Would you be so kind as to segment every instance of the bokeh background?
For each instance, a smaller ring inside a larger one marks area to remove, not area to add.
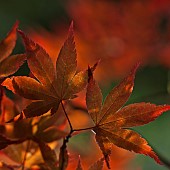
[[[95,74],[95,76],[99,83],[104,96],[126,75],[136,62],[140,61],[142,64],[136,76],[134,91],[128,103],[141,102],[152,102],[158,104],[170,104],[170,0],[75,0],[31,0],[27,1],[19,0],[14,1],[10,0],[0,1],[0,38],[2,39],[17,19],[20,21],[20,29],[24,30],[31,38],[43,46],[47,51],[55,62],[59,51],[66,37],[70,22],[74,21],[76,47],[77,47],[78,61],[79,69],[86,69],[89,63],[91,65],[100,59],[101,60]],[[170,162],[170,113],[166,112],[155,121],[146,125],[134,129],[148,140],[149,144],[166,160]],[[151,158],[145,156],[130,153],[114,147],[111,160],[112,169],[121,170],[167,170],[168,168],[156,164]],[[100,152],[92,139],[94,135],[90,132],[86,132],[82,134],[74,136],[69,144],[70,150],[73,154],[72,160],[78,161],[76,155],[80,154],[83,160],[82,163],[85,168],[92,158],[92,162],[96,161],[93,156],[100,155]],[[70,117],[77,128],[82,125],[78,123],[83,119],[85,124],[88,122],[88,117],[82,108],[85,108],[84,103],[84,96],[81,99],[74,102],[79,105],[80,110],[75,110]],[[18,40],[14,53],[22,53],[24,50],[21,40]],[[17,74],[24,75],[29,73],[26,63]]]

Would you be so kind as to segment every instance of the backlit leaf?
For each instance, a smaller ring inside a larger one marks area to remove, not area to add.
[[[76,97],[74,95],[84,89],[87,84],[88,78],[88,70],[76,73],[77,61],[73,31],[73,24],[71,24],[69,31],[68,36],[63,46],[60,51],[58,58],[56,62],[56,69],[54,66],[50,57],[42,47],[35,43],[31,40],[21,31],[19,31],[23,39],[25,46],[28,65],[30,70],[37,80],[28,77],[24,77],[20,76],[12,78],[13,87],[11,87],[11,83],[9,80],[5,83],[5,86],[10,88],[16,93],[28,99],[36,100],[25,108],[23,112],[26,118],[37,116],[39,116],[45,113],[50,110],[53,115],[58,109],[59,105],[62,100],[65,100]],[[96,64],[91,68],[94,71]]]
[[[114,88],[113,88],[106,98],[103,105],[102,110],[100,113],[99,118],[99,122],[101,123],[105,121],[109,115],[116,112],[117,111],[125,104],[132,92],[134,84],[134,80],[136,71],[139,65],[138,63],[133,69],[129,75],[118,85]]]
[[[46,90],[46,88],[40,83],[34,79],[29,77],[23,76],[19,76],[14,78],[12,84],[13,82],[13,86],[16,91],[20,95],[21,95],[25,98],[35,100],[54,99],[53,94]]]
[[[77,56],[75,48],[74,38],[73,33],[73,22],[72,22],[70,27],[68,37],[61,49],[59,53],[58,58],[56,64],[56,87],[59,97],[62,97],[64,92],[67,87],[68,84],[74,76],[76,72],[77,62]]]
[[[2,79],[6,77],[15,73],[24,62],[26,58],[27,57],[23,54],[20,54],[9,56],[12,52],[14,48],[16,43],[17,35],[16,29],[18,28],[18,22],[16,22],[9,33],[8,34],[5,39],[3,39],[0,43],[0,79]]]
[[[0,78],[3,78],[13,74],[14,73],[15,73],[24,62],[26,58],[26,55],[24,54],[16,54],[18,55],[13,55],[3,60],[0,64]]]
[[[135,74],[139,64],[137,64],[132,70],[130,74],[118,85],[114,88],[111,91],[106,98],[102,107],[102,95],[100,89],[98,85],[91,74],[87,89],[86,100],[87,108],[90,115],[94,122],[95,126],[93,129],[96,134],[96,140],[99,146],[102,151],[108,168],[109,168],[109,157],[111,149],[111,145],[112,143],[119,147],[123,148],[130,151],[134,151],[134,152],[147,155],[154,159],[157,163],[161,164],[161,161],[153,150],[148,144],[146,140],[140,136],[137,132],[125,128],[143,125],[148,123],[154,120],[164,112],[170,110],[170,105],[160,105],[156,106],[155,104],[145,103],[137,103],[128,105],[124,107],[123,106],[126,102],[131,94],[133,89],[134,83]]]
[[[89,170],[102,170],[103,169],[104,159],[102,158],[96,162],[92,165],[90,166]]]
[[[76,170],[83,170],[81,163],[80,157],[79,159]]]
[[[6,38],[3,39],[0,43],[0,62],[1,62],[11,54],[14,48],[16,43],[17,35],[16,30],[18,27],[19,22],[17,21],[13,26],[11,30],[6,37]]]
[[[105,127],[112,127],[112,125],[120,127],[131,127],[143,125],[148,123],[154,120],[164,112],[170,109],[170,106],[168,105],[158,105],[147,103],[135,103],[124,107],[120,110],[115,113],[105,121]]]
[[[42,155],[43,158],[46,163],[46,164],[51,165],[55,165],[57,161],[57,158],[54,150],[53,150],[45,143],[40,141],[38,142]]]

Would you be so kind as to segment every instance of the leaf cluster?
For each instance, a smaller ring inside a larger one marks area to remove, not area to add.
[[[89,170],[102,170],[105,161],[107,167],[110,168],[109,159],[111,153],[111,149],[113,144],[124,149],[149,156],[154,159],[158,164],[162,163],[158,156],[148,144],[146,140],[139,134],[129,128],[144,125],[154,120],[164,112],[170,110],[170,105],[157,105],[149,103],[136,103],[124,106],[131,94],[134,86],[135,75],[139,65],[137,63],[131,71],[117,86],[113,88],[104,101],[103,100],[101,89],[95,80],[93,75],[98,63],[91,67],[83,71],[77,71],[77,54],[74,39],[73,22],[70,26],[67,37],[58,55],[55,66],[50,57],[43,48],[32,40],[22,31],[18,29],[18,22],[16,22],[6,37],[0,44],[0,77],[1,83],[0,87],[1,93],[0,103],[1,107],[0,114],[0,148],[5,155],[11,155],[9,154],[16,146],[18,158],[15,154],[10,156],[15,162],[15,164],[7,163],[2,161],[2,167],[8,169],[24,168],[29,169],[36,165],[39,169],[50,170],[64,170],[68,168],[69,156],[67,146],[69,140],[76,131],[81,132],[84,130],[94,130],[96,141],[103,154],[103,158],[98,161],[89,167]],[[69,101],[77,97],[77,93],[80,92],[86,88],[86,99],[87,111],[94,123],[93,127],[74,129],[68,115],[66,107]],[[25,53],[21,54],[11,55],[12,51],[15,46],[18,32],[22,38],[25,48]],[[30,76],[12,76],[20,67],[26,61],[31,72]],[[19,95],[19,103],[15,100],[11,100],[6,96],[4,87],[12,91],[16,96]],[[76,170],[82,170],[83,168],[79,159]],[[28,153],[32,156],[28,159]],[[21,107],[21,102],[24,107]]]

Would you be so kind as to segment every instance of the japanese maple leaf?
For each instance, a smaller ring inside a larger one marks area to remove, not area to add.
[[[96,162],[89,167],[88,170],[102,170],[103,168],[103,163],[104,159],[102,158]],[[76,170],[83,170],[80,159],[79,158],[78,164]]]
[[[109,169],[109,157],[111,150],[111,145],[112,143],[119,147],[123,148],[127,150],[132,151],[150,156],[152,158],[154,158],[157,163],[161,163],[158,157],[151,147],[148,145],[147,141],[143,138],[136,132],[127,128],[131,127],[138,126],[146,124],[156,119],[161,113],[165,111],[170,110],[170,105],[160,105],[156,106],[155,104],[145,103],[136,103],[132,104],[122,107],[126,102],[131,94],[133,89],[134,83],[135,74],[138,67],[138,65],[136,65],[131,72],[120,84],[113,88],[106,98],[102,106],[102,94],[100,89],[98,85],[93,78],[92,73],[87,87],[86,101],[88,112],[95,123],[95,127],[93,129],[96,134],[96,140],[98,144],[104,155],[108,167]]]
[[[35,100],[23,110],[23,114],[24,114],[26,118],[37,116],[39,116],[45,113],[50,110],[52,114],[56,112],[61,101],[64,100],[74,98],[76,93],[77,93],[84,89],[87,84],[88,76],[88,71],[83,71],[76,73],[77,61],[76,51],[75,47],[73,31],[73,23],[72,23],[69,30],[68,37],[65,42],[60,51],[56,63],[56,68],[55,68],[51,59],[44,49],[39,45],[35,43],[26,36],[22,31],[18,31],[21,35],[23,39],[25,46],[28,65],[32,73],[36,79],[24,76],[14,77],[12,81],[13,87],[15,92],[20,95],[28,99]],[[95,69],[96,65],[94,65],[92,69],[93,70]]]
[[[16,22],[13,26],[11,30],[8,34],[0,43],[0,81],[4,80],[4,78],[10,75],[11,75],[16,72],[23,63],[26,58],[27,57],[23,54],[19,54],[10,56],[15,46],[17,37],[17,33],[16,29],[18,28],[18,22]]]

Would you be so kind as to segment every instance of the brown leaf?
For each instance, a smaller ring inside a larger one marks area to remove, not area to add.
[[[0,135],[0,150],[5,148],[9,145],[12,144],[12,141],[1,134]]]
[[[37,127],[38,125],[38,131],[43,131],[51,126],[54,126],[61,129],[65,126],[66,120],[65,116],[64,114],[57,114],[59,113],[55,114],[51,116],[45,116],[41,117],[39,121],[38,122]],[[59,112],[60,113],[60,109]]]
[[[100,113],[102,105],[102,99],[103,97],[100,89],[98,85],[93,79],[92,76],[87,87],[86,99],[86,103],[88,111],[88,112],[95,123],[97,124],[99,120],[98,119],[98,113]]]
[[[26,55],[24,54],[16,54],[18,55],[13,55],[3,60],[0,64],[0,78],[2,78],[6,77],[15,73],[24,62],[26,59]]]
[[[18,22],[16,22],[11,30],[8,34],[5,39],[3,39],[0,43],[0,79],[2,79],[6,77],[15,73],[24,62],[26,58],[25,54],[21,54],[13,55],[9,57],[9,56],[12,52],[14,48],[16,43],[17,35],[16,29],[18,28]]]
[[[103,168],[104,161],[103,163],[104,159],[102,158],[89,167],[89,170],[102,170]]]
[[[125,128],[143,125],[148,123],[154,120],[164,112],[170,110],[170,105],[162,105],[156,106],[155,104],[145,103],[139,103],[131,104],[127,106],[123,107],[126,102],[131,94],[134,85],[134,81],[135,73],[137,69],[139,64],[137,64],[132,70],[130,74],[118,85],[114,88],[111,91],[106,98],[105,102],[104,102],[103,106],[101,105],[102,97],[99,86],[95,81],[91,75],[87,89],[86,102],[88,111],[96,126],[93,130],[96,134],[96,140],[99,146],[103,153],[106,163],[109,169],[109,157],[111,148],[110,144],[112,143],[119,147],[123,148],[130,151],[134,151],[134,152],[147,155],[154,159],[157,163],[161,164],[161,161],[153,150],[148,144],[146,140],[137,133],[133,131]]]
[[[131,130],[121,129],[117,129],[119,130],[104,130],[103,132],[105,136],[107,136],[110,141],[116,145],[122,148],[126,149],[130,151],[133,151],[137,153],[144,154],[151,157],[151,158],[155,159],[156,162],[160,164],[161,164],[161,162],[156,154],[153,150],[148,144],[147,141],[143,138],[137,133]]]
[[[57,161],[57,158],[54,150],[53,150],[45,143],[41,141],[38,141],[39,146],[41,151],[42,156],[47,165],[55,165]]]
[[[105,161],[108,168],[110,169],[109,160],[110,160],[109,157],[111,153],[112,145],[112,144],[108,139],[106,135],[105,137],[102,133],[102,130],[100,128],[96,128],[95,133],[96,131],[96,135],[95,138],[96,136],[96,141],[98,144],[104,156]]]
[[[46,101],[42,100],[38,101],[33,102],[24,109],[23,112],[26,118],[29,118],[43,115],[43,114],[48,112],[52,107],[57,105],[57,106],[59,105],[59,101],[51,100]]]
[[[143,125],[148,123],[154,120],[158,117],[164,112],[170,110],[170,106],[168,105],[157,105],[149,103],[135,103],[124,107],[120,110],[115,113],[105,121],[105,127],[112,127],[113,124],[115,128],[116,126],[120,127],[131,127]]]
[[[77,165],[76,170],[83,170],[81,163],[80,157]]]
[[[73,21],[70,26],[68,37],[65,42],[60,51],[58,57],[56,64],[56,88],[59,96],[61,99],[64,95],[65,88],[66,90],[68,85],[68,84],[74,76],[76,72],[77,62],[77,54],[76,54],[74,38],[73,31]]]
[[[136,65],[132,70],[131,72],[120,84],[113,88],[106,98],[103,105],[102,110],[99,116],[99,122],[101,123],[105,121],[109,116],[110,114],[114,113],[120,109],[126,102],[130,96],[132,92],[134,84],[134,80],[136,71],[139,66],[139,64],[136,64]]]
[[[34,100],[39,100],[33,102],[24,109],[23,112],[26,118],[30,117],[39,116],[45,113],[50,110],[53,115],[58,109],[59,105],[62,100],[66,100],[75,97],[75,94],[79,92],[84,89],[87,83],[88,79],[88,74],[87,70],[85,71],[76,73],[77,61],[75,47],[73,31],[73,24],[71,24],[69,31],[68,37],[60,51],[58,58],[56,62],[56,71],[54,66],[50,57],[42,47],[35,43],[31,40],[21,31],[19,31],[23,39],[25,46],[28,65],[32,73],[37,80],[27,77],[15,77],[12,79],[13,89],[12,89],[10,81],[4,83],[5,86],[11,89],[16,93],[26,98]],[[96,67],[96,63],[92,68],[93,72]]]
[[[6,78],[2,83],[1,85],[5,87],[9,90],[13,92],[14,93],[16,93],[14,88],[13,87],[12,80],[14,79],[10,78]]]
[[[46,91],[48,90],[40,83],[34,79],[29,77],[23,76],[17,76],[12,79],[12,83],[15,90],[18,94],[23,96],[25,98],[35,100],[43,100],[47,99],[45,100],[51,99],[51,100],[55,98],[55,97],[50,91]]]
[[[1,62],[9,56],[12,52],[14,48],[16,43],[17,35],[16,30],[18,27],[19,22],[17,20],[16,22],[13,26],[11,30],[8,34],[5,39],[3,39],[0,43],[0,62]]]
[[[68,133],[65,132],[61,130],[54,126],[50,126],[50,127],[46,129],[43,131],[39,131],[35,134],[37,138],[47,143],[55,141],[63,138],[67,136]]]

